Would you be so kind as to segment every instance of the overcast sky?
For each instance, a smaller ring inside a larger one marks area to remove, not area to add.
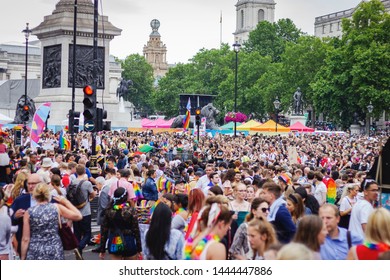
[[[233,44],[233,33],[236,26],[236,14],[235,5],[238,0],[141,0],[137,1],[131,0],[102,0],[103,14],[109,17],[109,21],[115,26],[122,29],[122,35],[115,38],[111,44],[111,54],[120,58],[125,58],[128,54],[138,53],[142,55],[143,46],[147,43],[151,32],[150,21],[155,18],[159,20],[161,24],[159,31],[161,38],[167,49],[167,57],[168,63],[186,62],[196,54],[202,48],[210,49],[218,47],[220,42],[220,15],[222,11],[222,42]],[[3,0],[0,12],[0,43],[13,42],[24,43],[24,36],[21,32],[25,27],[26,22],[30,23],[31,28],[35,27],[43,21],[45,15],[51,14],[59,0],[15,0],[7,1]],[[358,4],[361,0],[276,0],[275,19],[290,18],[303,31],[309,34],[314,35],[314,23],[315,17],[351,8]],[[99,14],[101,12],[99,3]]]

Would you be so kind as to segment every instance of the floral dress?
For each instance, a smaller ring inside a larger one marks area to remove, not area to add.
[[[30,216],[30,240],[26,260],[64,260],[64,252],[60,237],[58,233],[59,226],[58,211],[57,207],[54,204],[49,203],[45,204],[39,204],[28,209],[28,212]]]

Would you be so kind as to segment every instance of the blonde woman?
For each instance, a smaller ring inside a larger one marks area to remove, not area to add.
[[[259,219],[254,219],[248,223],[248,227],[247,232],[249,243],[254,253],[252,259],[255,260],[264,260],[264,253],[269,247],[271,245],[277,242],[276,234],[272,224],[262,217],[258,218]]]
[[[59,234],[58,235],[59,221],[59,216],[75,221],[81,220],[82,216],[79,210],[69,202],[65,197],[57,196],[52,198],[58,202],[56,205],[49,202],[50,196],[50,189],[48,185],[44,183],[40,183],[34,188],[33,197],[36,202],[36,205],[29,208],[25,213],[23,217],[23,234],[21,248],[21,259],[34,260],[64,260],[64,252]]]
[[[17,176],[15,180],[15,184],[13,186],[11,190],[11,197],[13,202],[18,196],[19,196],[24,193],[27,193],[27,189],[26,191],[27,185],[27,181],[28,173],[24,172],[20,172]]]
[[[249,258],[253,256],[253,252],[251,250],[249,245],[247,233],[248,223],[254,219],[264,218],[266,221],[269,211],[269,204],[264,199],[256,197],[258,198],[254,198],[251,204],[251,212],[245,217],[245,222],[241,224],[234,235],[233,242],[229,250],[231,255],[232,259],[245,259]]]
[[[246,199],[247,189],[246,185],[242,183],[239,183],[235,186],[234,191],[234,200],[230,202],[229,203],[229,209],[235,213],[236,214],[232,217],[237,221],[237,226],[239,226],[244,222],[246,215],[250,212],[251,204],[244,199]]]
[[[340,219],[339,226],[348,229],[352,210],[353,206],[355,205],[357,201],[357,197],[359,190],[359,186],[356,184],[349,184],[344,187],[343,194],[344,197],[341,199],[340,208]],[[345,189],[345,194],[344,192]]]
[[[347,258],[349,260],[377,260],[381,254],[385,252],[390,251],[390,212],[384,208],[378,208],[370,215],[367,224],[365,234],[365,240],[363,244],[352,247],[349,252]]]
[[[306,245],[299,243],[292,242],[288,244],[283,246],[277,254],[276,259],[279,260],[313,260],[314,258],[313,253]]]

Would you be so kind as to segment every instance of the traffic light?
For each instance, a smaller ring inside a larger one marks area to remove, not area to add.
[[[84,129],[89,132],[94,132],[96,127],[97,122],[96,101],[96,88],[91,85],[87,85],[83,88],[84,96],[83,102],[84,106],[84,113],[83,111],[84,119]]]
[[[101,108],[97,108],[97,120],[96,131],[110,131],[111,129],[111,122],[109,121],[102,121],[107,118],[107,111]]]
[[[195,112],[195,120],[196,126],[200,126],[201,122],[201,118],[200,116],[201,112],[200,108],[197,108]]]
[[[24,105],[22,109],[22,114],[21,118],[23,122],[29,122],[30,117],[30,113],[29,111],[30,109],[28,105]]]
[[[68,113],[69,121],[68,125],[69,129],[69,132],[72,133],[78,133],[79,131],[79,130],[80,112],[74,112],[71,110],[69,110],[69,115]]]

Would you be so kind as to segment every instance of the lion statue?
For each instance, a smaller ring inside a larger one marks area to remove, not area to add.
[[[219,114],[219,111],[214,107],[212,103],[209,103],[201,109],[201,117],[206,117],[206,129],[209,129],[213,130],[218,129],[218,126],[215,120],[215,116]],[[183,117],[179,115],[174,120],[171,126],[171,128],[183,128],[183,122],[184,118]],[[193,127],[192,122],[191,122],[189,127]]]
[[[217,123],[216,122],[215,118],[220,112],[214,107],[212,103],[209,103],[201,109],[201,115],[202,117],[206,117],[206,129],[208,129],[215,130],[219,128]]]
[[[15,117],[13,123],[18,124],[22,124],[23,122],[22,118],[23,110],[23,106],[25,105],[25,97],[23,94],[18,100],[16,109],[15,113]],[[33,99],[28,96],[27,97],[27,104],[29,107],[29,122],[32,122],[33,117],[36,110],[34,101],[33,100]]]

